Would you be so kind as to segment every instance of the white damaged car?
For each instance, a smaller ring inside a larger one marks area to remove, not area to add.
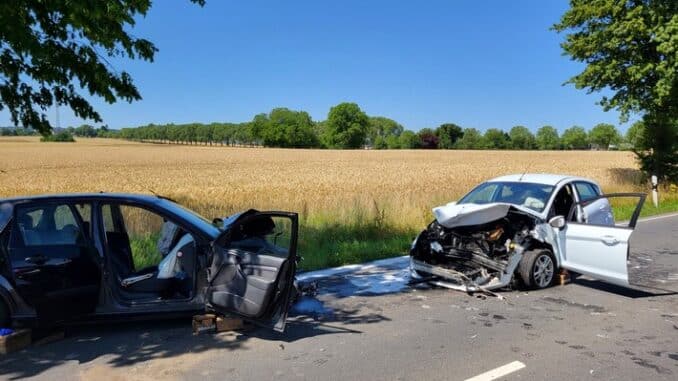
[[[646,195],[641,193],[602,194],[600,187],[595,181],[586,178],[548,174],[517,174],[495,178],[480,184],[459,200],[433,209],[435,220],[414,240],[410,253],[412,279],[420,281],[427,281],[436,285],[469,292],[492,290],[508,286],[519,280],[528,288],[542,289],[552,285],[560,269],[566,269],[604,281],[623,286],[633,285],[635,279],[647,279],[628,273],[636,267],[628,266],[629,240],[635,226]],[[615,221],[612,204],[622,206],[631,214],[628,222]]]

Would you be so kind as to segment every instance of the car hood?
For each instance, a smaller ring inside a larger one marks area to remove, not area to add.
[[[531,209],[522,206],[506,203],[470,204],[461,204],[451,203],[446,205],[433,208],[433,213],[438,223],[444,227],[449,228],[464,226],[478,225],[491,222],[499,219],[505,217],[511,208],[513,208],[536,217],[540,217],[539,213]]]

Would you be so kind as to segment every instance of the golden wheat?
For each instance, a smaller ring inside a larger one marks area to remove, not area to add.
[[[637,189],[637,166],[633,154],[628,152],[560,151],[432,151],[418,150],[370,151],[302,150],[161,145],[102,139],[81,139],[76,143],[39,143],[36,138],[0,139],[0,197],[42,193],[73,192],[155,192],[178,200],[208,216],[221,215],[246,208],[299,210],[306,218],[330,217],[339,221],[358,217],[379,215],[393,224],[405,227],[420,227],[429,220],[431,207],[455,199],[483,180],[499,175],[520,172],[547,172],[580,175],[596,179],[608,192]]]

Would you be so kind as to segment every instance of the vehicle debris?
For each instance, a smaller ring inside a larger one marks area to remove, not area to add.
[[[471,293],[480,292],[503,299],[504,297],[491,291],[509,285],[527,247],[533,246],[532,241],[545,242],[548,238],[535,228],[540,222],[529,214],[510,205],[501,204],[488,206],[480,205],[484,208],[457,208],[453,205],[433,209],[436,218],[418,238],[412,248],[411,268],[416,271],[434,275],[444,280],[433,281],[435,285]],[[462,218],[464,212],[471,213],[472,217]]]

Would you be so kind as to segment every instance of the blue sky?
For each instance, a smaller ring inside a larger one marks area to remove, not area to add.
[[[595,103],[601,96],[561,84],[584,67],[562,55],[559,44],[563,37],[548,29],[568,7],[567,0],[541,1],[416,1],[348,0],[331,2],[314,0],[266,1],[231,1],[209,0],[203,9],[183,0],[155,1],[146,18],[140,20],[132,34],[150,39],[159,49],[154,62],[114,61],[116,69],[130,71],[144,99],[132,104],[125,102],[109,105],[97,98],[91,98],[109,126],[116,128],[152,123],[176,123],[250,120],[256,114],[278,107],[305,110],[316,120],[324,120],[330,107],[342,101],[356,102],[370,115],[387,116],[414,130],[450,122],[483,130],[494,127],[506,129],[519,124],[534,130],[548,123],[562,130],[576,124],[588,128],[602,121],[619,125],[617,112],[605,112]],[[61,126],[78,125],[82,122],[63,106],[60,110]],[[0,125],[10,125],[8,113],[4,110],[0,115]],[[49,110],[50,119],[55,120],[55,110]]]

